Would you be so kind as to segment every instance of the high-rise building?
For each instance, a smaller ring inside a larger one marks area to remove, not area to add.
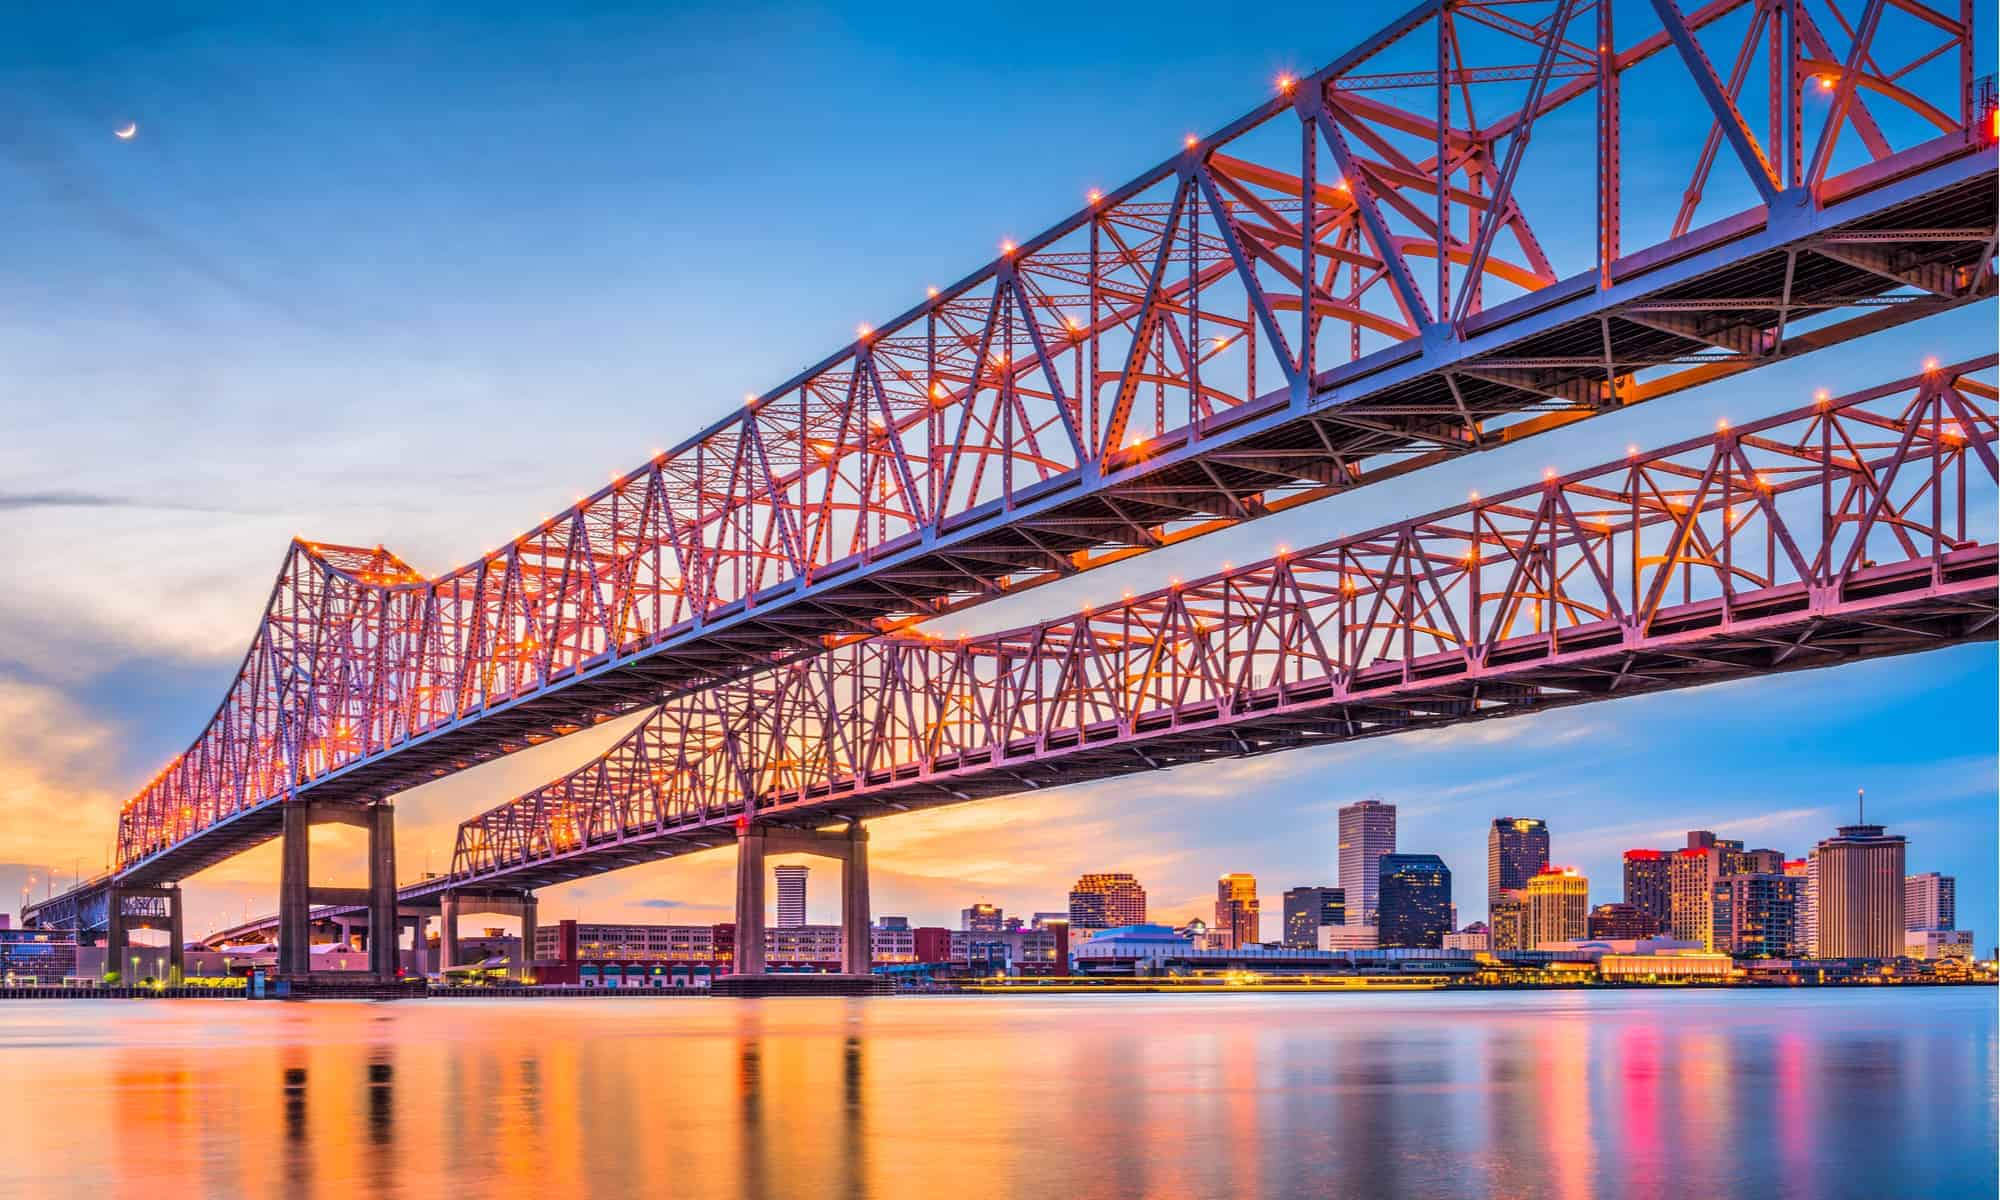
[[[773,868],[776,881],[776,928],[799,928],[807,925],[807,876],[810,868],[803,865],[780,865]]]
[[[1659,931],[1668,928],[1671,920],[1670,854],[1658,849],[1633,849],[1625,852],[1623,862],[1624,902],[1651,919]]]
[[[1692,845],[1676,852],[1669,859],[1670,910],[1669,929],[1675,939],[1699,942],[1704,949],[1714,949],[1713,898],[1715,882],[1720,876],[1720,861],[1723,852],[1713,845],[1700,846]],[[1714,835],[1706,835],[1712,844]]]
[[[1503,892],[1524,889],[1531,878],[1549,867],[1550,835],[1545,822],[1540,818],[1500,817],[1493,820],[1489,831],[1487,895],[1489,910]]]
[[[1651,916],[1629,903],[1615,902],[1597,905],[1591,910],[1587,920],[1587,937],[1592,940],[1634,940],[1657,936],[1661,930],[1659,923]]]
[[[1801,953],[1807,957],[1818,957],[1819,897],[1819,857],[1817,848],[1810,850],[1797,874],[1804,879],[1800,931]],[[1789,863],[1787,873],[1794,874]]]
[[[1376,924],[1378,907],[1379,861],[1385,855],[1394,853],[1396,848],[1396,807],[1371,797],[1341,808],[1338,813],[1338,883],[1346,895],[1352,920],[1360,924]]]
[[[1146,920],[1146,893],[1132,874],[1121,873],[1089,873],[1081,876],[1069,894],[1069,914],[1071,928],[1079,930],[1114,928],[1143,924]]]
[[[1776,872],[1728,874],[1717,881],[1712,907],[1714,948],[1741,957],[1790,958],[1799,954],[1799,920],[1804,880]]]
[[[1396,854],[1383,854],[1378,861],[1378,937],[1381,948],[1441,948],[1443,936],[1451,930],[1451,874],[1441,858],[1434,854]]]
[[[1572,868],[1554,868],[1539,872],[1528,881],[1522,893],[1526,904],[1529,949],[1546,942],[1558,942],[1584,939],[1588,933],[1588,879]]]
[[[1904,873],[1905,839],[1900,835],[1887,835],[1882,825],[1858,824],[1839,827],[1835,836],[1818,843],[1817,936],[1819,958],[1891,958],[1904,953]]]
[[[1955,877],[1928,872],[1906,877],[1904,881],[1904,917],[1906,931],[1955,930]]]
[[[961,911],[961,929],[970,932],[992,933],[1005,931],[1006,927],[1003,907],[986,902],[979,902]]]
[[[1314,949],[1319,946],[1318,931],[1321,926],[1343,924],[1345,919],[1344,890],[1338,887],[1302,886],[1289,889],[1283,894],[1284,946],[1293,949]]]
[[[1526,903],[1520,892],[1505,894],[1491,906],[1489,921],[1490,948],[1495,952],[1525,950],[1530,948]]]
[[[1247,873],[1232,873],[1223,876],[1218,880],[1214,923],[1210,932],[1210,943],[1216,949],[1237,949],[1257,944],[1260,940],[1259,901],[1257,897],[1255,876]]]

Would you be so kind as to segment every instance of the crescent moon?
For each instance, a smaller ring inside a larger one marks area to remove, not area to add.
[[[131,140],[136,134],[138,126],[135,122],[129,122],[126,126],[120,129],[114,130],[114,135],[121,140]]]

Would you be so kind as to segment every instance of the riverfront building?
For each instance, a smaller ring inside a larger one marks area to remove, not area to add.
[[[1904,913],[1905,927],[1907,931],[1951,930],[1956,928],[1955,909],[1955,878],[1934,872],[1906,876],[1904,883]]]
[[[1069,923],[1073,930],[1090,930],[1136,926],[1146,923],[1146,893],[1134,876],[1128,873],[1091,873],[1081,876],[1069,894]]]
[[[1661,926],[1651,915],[1626,902],[1614,902],[1598,905],[1592,909],[1587,920],[1587,936],[1593,940],[1614,939],[1618,940],[1656,937],[1661,931]]]
[[[807,924],[807,878],[810,867],[790,864],[773,867],[773,872],[776,878],[776,926],[780,928],[796,928]]]
[[[1588,935],[1588,879],[1572,868],[1545,869],[1528,880],[1522,892],[1526,907],[1527,933],[1529,944],[1536,947],[1549,942],[1564,942],[1583,939]]]
[[[1724,876],[1717,883],[1712,905],[1714,923],[1713,948],[1740,957],[1771,958],[1796,958],[1800,942],[1799,919],[1803,891],[1801,878],[1778,873],[1747,873]]]
[[[1818,958],[1890,958],[1904,953],[1904,877],[1905,839],[1900,835],[1887,835],[1882,825],[1859,824],[1839,827],[1835,836],[1818,843]]]
[[[1341,808],[1338,813],[1338,883],[1345,893],[1349,910],[1349,919],[1361,924],[1375,924],[1377,920],[1380,858],[1396,851],[1396,806],[1371,798]]]
[[[1712,835],[1704,834],[1712,843],[1707,845],[1693,845],[1675,852],[1669,860],[1670,913],[1668,929],[1675,939],[1698,942],[1704,949],[1714,949],[1713,920],[1713,896],[1715,884],[1721,875],[1720,868],[1722,853],[1712,842]]]
[[[1379,859],[1378,918],[1379,939],[1381,948],[1441,948],[1444,935],[1452,931],[1451,873],[1440,857],[1434,854],[1385,854]]]
[[[1283,896],[1283,942],[1287,947],[1299,949],[1317,948],[1318,932],[1321,926],[1343,924],[1345,920],[1345,902],[1343,889],[1336,887],[1320,887],[1302,886],[1287,890]]]
[[[1548,868],[1550,845],[1549,832],[1545,822],[1539,818],[1501,817],[1493,820],[1489,831],[1487,895],[1489,912],[1504,892],[1524,889],[1532,878]]]
[[[1208,940],[1211,948],[1232,949],[1260,943],[1260,909],[1254,874],[1232,873],[1222,876],[1218,881],[1214,923],[1209,932]]]
[[[1666,929],[1671,921],[1671,895],[1668,852],[1655,849],[1632,849],[1625,852],[1623,862],[1623,902],[1651,919],[1657,929]]]

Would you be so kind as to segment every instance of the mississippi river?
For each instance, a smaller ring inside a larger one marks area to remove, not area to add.
[[[13,1002],[0,1005],[0,1197],[627,1197],[1468,1197],[1969,1197],[1994,1195],[1996,1172],[1996,994],[1991,988],[1903,988],[1808,991],[1658,991],[1181,997],[1039,996],[742,1001],[700,999],[443,1000],[391,1003]]]

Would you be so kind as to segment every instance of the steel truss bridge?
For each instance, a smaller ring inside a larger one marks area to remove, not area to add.
[[[359,804],[648,705],[716,702],[788,661],[832,664],[910,652],[908,639],[872,644],[937,614],[1994,295],[1996,193],[1991,81],[1976,78],[1972,5],[1863,0],[1854,14],[1823,0],[1719,0],[1684,12],[1668,0],[1628,12],[1585,0],[1522,4],[1430,0],[1314,73],[1277,80],[1269,99],[1120,187],[1090,192],[1081,207],[774,388],[750,396],[728,417],[471,563],[427,577],[387,550],[293,542],[237,677],[206,729],[123,808],[115,871],[35,910],[75,921],[105,887],[180,879],[280,833],[286,803]],[[1704,119],[1634,128],[1685,186],[1677,197],[1624,169],[1625,92]]]

